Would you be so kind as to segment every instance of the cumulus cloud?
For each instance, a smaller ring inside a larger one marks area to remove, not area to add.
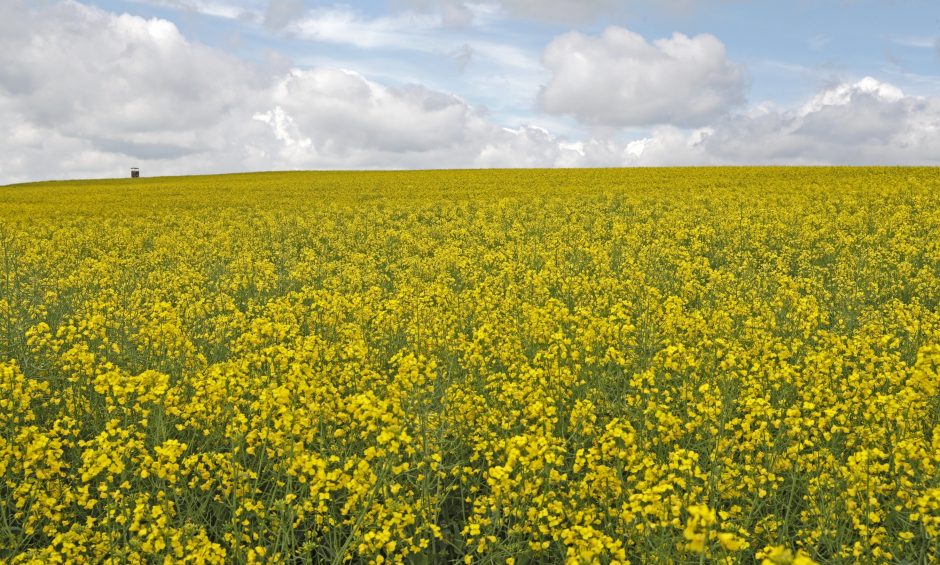
[[[292,71],[284,75],[269,75],[246,62],[186,39],[175,25],[165,20],[115,14],[69,1],[38,6],[22,0],[0,4],[0,120],[11,127],[0,143],[0,183],[29,179],[122,175],[127,167],[139,164],[147,174],[290,168],[376,168],[481,166],[492,161],[497,147],[506,162],[555,164],[545,146],[557,142],[550,136],[534,135],[530,129],[506,130],[493,123],[486,113],[456,96],[417,85],[389,88],[352,71],[325,67]]]
[[[396,89],[379,85],[354,72],[335,68],[321,68],[306,71],[294,70],[275,87],[272,99],[278,113],[290,117],[290,122],[299,134],[312,136],[303,138],[319,154],[326,152],[340,156],[372,151],[394,153],[425,152],[459,143],[462,137],[484,125],[483,119],[467,104],[455,96],[433,91],[417,84]],[[258,114],[255,118],[270,123],[270,114]]]
[[[905,95],[900,89],[867,76],[858,82],[833,86],[823,90],[799,107],[788,109],[758,107],[742,114],[726,117],[705,128],[687,132],[672,127],[660,128],[647,138],[635,142],[633,154],[624,159],[626,163],[667,164],[677,155],[685,164],[749,164],[940,165],[940,99]]]
[[[519,166],[554,166],[576,157],[574,153],[563,149],[559,141],[544,129],[528,125],[513,129],[498,127],[485,114],[458,97],[416,85],[394,88],[376,83],[355,72],[332,67],[308,70],[295,70],[276,85],[272,97],[273,109],[253,115],[254,119],[269,126],[280,143],[269,157],[294,167],[334,167],[337,163],[354,168],[425,168]]]
[[[91,132],[106,131],[126,136],[145,135],[151,142],[156,135],[164,140],[188,138],[190,132],[215,121],[218,114],[243,103],[245,92],[262,85],[263,77],[242,62],[219,51],[187,41],[173,23],[164,20],[112,14],[71,2],[58,3],[47,10],[17,9],[22,2],[15,0],[6,6],[7,16],[0,18],[0,86],[7,94],[7,105],[29,121],[42,126],[53,126],[66,134],[85,135]]]
[[[745,77],[742,69],[727,59],[724,46],[716,37],[706,34],[690,37],[677,33],[671,37],[648,42],[640,35],[620,27],[609,27],[598,37],[575,32],[566,33],[554,39],[543,52],[543,62],[553,76],[539,94],[539,105],[545,112],[569,115],[590,126],[629,127],[668,124],[680,126],[699,126],[722,115],[744,102]]]
[[[80,175],[102,173],[132,159],[153,159],[165,162],[208,152],[231,154],[230,165],[239,162],[238,147],[231,146],[232,131],[238,131],[237,116],[246,105],[257,104],[268,80],[257,70],[220,51],[187,41],[173,24],[164,20],[117,15],[74,2],[36,4],[13,0],[0,6],[0,110],[5,124],[14,124],[15,135],[1,140],[0,178],[34,177],[42,171],[74,171]]]

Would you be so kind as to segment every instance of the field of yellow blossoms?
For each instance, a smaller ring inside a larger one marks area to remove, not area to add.
[[[0,562],[96,562],[539,563],[938,563],[940,555],[940,175],[935,169],[714,169],[272,174],[32,184],[0,187]]]

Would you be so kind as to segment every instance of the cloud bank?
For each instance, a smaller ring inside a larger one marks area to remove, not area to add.
[[[172,22],[111,13],[72,1],[39,4],[13,0],[0,4],[0,122],[8,127],[0,142],[0,183],[39,179],[124,176],[130,166],[141,166],[145,175],[287,169],[604,166],[736,164],[940,164],[940,98],[913,96],[873,77],[827,87],[795,107],[744,106],[744,70],[727,59],[722,44],[715,37],[679,35],[651,42],[625,29],[612,28],[599,35],[563,34],[547,45],[542,58],[551,75],[537,99],[545,112],[574,116],[584,133],[562,137],[535,123],[500,123],[484,109],[455,94],[418,84],[389,86],[349,69],[326,66],[274,71],[186,38]],[[638,125],[647,125],[645,133],[626,135]]]

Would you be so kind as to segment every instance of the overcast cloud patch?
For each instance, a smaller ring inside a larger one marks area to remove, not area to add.
[[[201,152],[196,149],[172,144],[160,143],[136,142],[123,139],[89,138],[95,147],[105,152],[125,155],[144,160],[175,159]]]

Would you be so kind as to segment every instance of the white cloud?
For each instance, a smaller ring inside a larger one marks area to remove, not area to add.
[[[69,1],[38,6],[22,0],[0,4],[0,122],[11,125],[9,134],[0,139],[0,183],[31,179],[123,175],[128,167],[139,164],[147,175],[287,168],[413,168],[475,166],[494,162],[494,147],[505,162],[554,165],[551,136],[534,134],[529,127],[507,132],[484,113],[456,96],[417,85],[394,88],[378,84],[354,72],[325,67],[294,71],[282,76],[268,76],[250,64],[189,40],[169,21],[115,14]]]
[[[483,121],[469,105],[455,96],[433,91],[417,85],[396,89],[377,84],[354,72],[330,67],[304,71],[294,70],[274,88],[273,104],[292,120],[299,132],[306,132],[319,152],[341,156],[372,151],[395,153],[426,152],[458,143],[466,132],[482,126]]]
[[[226,19],[242,19],[253,20],[258,19],[262,12],[258,0],[130,0],[136,3],[153,5],[188,12],[201,14]]]
[[[438,15],[412,12],[406,12],[391,16],[372,18],[367,17],[349,7],[339,6],[311,10],[291,24],[289,29],[301,38],[325,42],[353,45],[364,48],[396,48],[422,50],[428,49],[422,42],[422,37],[443,26],[442,18]]]
[[[940,44],[940,37],[920,36],[901,36],[891,38],[891,41],[899,45],[907,47],[930,49]]]
[[[672,128],[660,129],[644,141],[645,148],[627,162],[647,164],[669,164],[678,155],[684,164],[753,164],[940,165],[940,98],[910,97],[894,86],[867,77],[853,84],[840,84],[823,90],[806,103],[794,109],[758,107],[747,113],[720,119],[708,128],[687,132]]]
[[[648,42],[641,36],[621,27],[609,27],[599,36],[590,36],[577,32],[570,32],[555,38],[544,51],[543,62],[552,74],[551,80],[539,94],[540,108],[549,113],[570,115],[587,125],[609,127],[646,126],[660,124],[695,126],[704,124],[744,102],[745,79],[742,68],[727,60],[724,46],[717,38],[706,34],[690,37],[677,33],[668,38]]]
[[[493,16],[546,21],[569,24],[573,22],[581,23],[593,20],[601,16],[621,16],[635,12],[639,8],[651,8],[673,14],[680,13],[687,13],[695,8],[729,0],[659,0],[653,4],[636,0],[436,0],[400,0],[405,4],[419,10],[453,13],[458,10],[463,14],[462,23],[478,22],[483,18],[489,19]]]
[[[470,8],[464,4],[459,2],[451,2],[442,7],[442,22],[445,26],[452,27],[463,27],[473,24],[475,17],[474,13]]]
[[[939,58],[940,56],[940,36],[901,36],[891,38],[891,41],[901,46],[923,49],[932,49]]]
[[[472,165],[476,167],[494,168],[505,167],[517,168],[522,167],[565,167],[578,166],[582,161],[581,156],[564,142],[556,138],[544,128],[528,125],[524,125],[516,129],[502,128],[487,136],[484,144]]]
[[[904,93],[898,88],[890,84],[881,82],[871,77],[866,77],[854,84],[839,84],[824,90],[816,95],[796,112],[801,117],[820,112],[827,107],[839,106],[844,107],[852,105],[859,97],[866,96],[882,102],[890,103],[902,101],[905,97]]]
[[[59,3],[46,10],[25,9],[25,2],[15,0],[5,9],[16,13],[0,18],[0,31],[0,86],[7,94],[8,106],[28,121],[46,127],[54,127],[65,134],[86,136],[102,130],[124,136],[140,136],[136,141],[166,141],[172,139],[189,139],[192,132],[216,120],[218,114],[243,103],[245,91],[261,84],[262,77],[240,61],[219,51],[187,41],[173,23],[163,20],[111,14],[73,2]]]
[[[304,0],[269,0],[268,4],[264,17],[264,25],[269,28],[276,31],[282,29],[303,14],[305,10]]]
[[[566,156],[555,138],[541,128],[524,125],[516,129],[501,128],[491,122],[486,115],[456,96],[431,90],[417,84],[396,88],[380,85],[352,71],[334,68],[320,68],[309,70],[294,70],[274,87],[272,98],[273,109],[255,114],[254,119],[268,125],[280,143],[269,157],[289,167],[342,168],[425,168],[502,166],[555,166]]]
[[[545,19],[567,21],[582,21],[596,16],[603,13],[612,13],[618,10],[619,3],[615,0],[500,0],[492,3],[498,5],[510,15],[520,17],[535,19]]]
[[[172,23],[163,20],[117,15],[71,1],[37,5],[20,0],[12,0],[0,6],[0,110],[4,123],[16,124],[16,130],[36,141],[24,144],[15,138],[0,139],[0,178],[34,178],[38,176],[104,174],[118,165],[143,161],[196,164],[208,153],[231,157],[225,164],[235,166],[240,160],[239,147],[232,145],[233,131],[239,131],[238,117],[245,107],[257,103],[268,80],[253,68],[225,53],[186,40]]]

